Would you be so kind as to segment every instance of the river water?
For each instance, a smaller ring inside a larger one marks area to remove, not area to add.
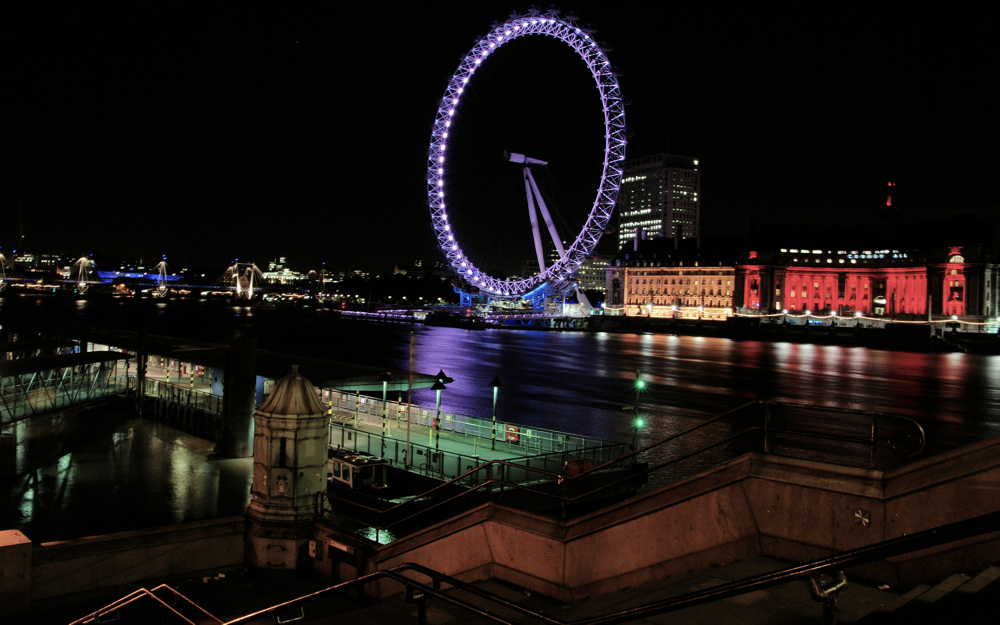
[[[865,348],[666,335],[484,330],[342,321],[321,312],[258,311],[217,305],[141,303],[134,309],[119,303],[67,302],[11,302],[9,298],[0,304],[0,322],[23,331],[33,323],[52,324],[65,316],[90,323],[225,341],[235,323],[254,326],[261,349],[406,371],[413,340],[416,370],[425,374],[442,370],[454,380],[441,395],[445,411],[490,418],[493,396],[489,383],[497,375],[502,382],[497,409],[499,420],[629,442],[636,436],[640,447],[711,416],[755,400],[777,400],[894,414],[917,419],[927,432],[930,453],[1000,434],[1000,355],[898,352]],[[241,513],[249,501],[250,460],[213,457],[211,444],[162,424],[99,410],[86,413],[87,421],[69,416],[40,418],[18,425],[17,475],[0,483],[8,499],[0,504],[0,525],[22,529],[34,540],[47,540]],[[413,401],[430,406],[435,402],[431,390],[416,390]],[[636,404],[646,424],[637,432],[632,425]],[[634,384],[637,373],[647,384],[637,397]]]

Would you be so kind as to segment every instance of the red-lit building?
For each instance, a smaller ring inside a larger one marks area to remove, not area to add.
[[[968,256],[957,246],[942,250],[921,251],[889,250],[838,250],[784,248],[772,251],[751,251],[735,269],[736,281],[735,306],[745,309],[769,313],[782,311],[856,313],[871,315],[929,317],[933,315],[988,317],[998,315],[998,264],[988,255],[976,249]]]

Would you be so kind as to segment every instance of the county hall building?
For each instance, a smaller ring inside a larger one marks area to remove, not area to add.
[[[835,250],[804,248],[780,248],[772,251],[749,251],[735,267],[737,308],[765,313],[783,312],[827,312],[895,317],[928,318],[933,315],[964,317],[992,317],[998,314],[998,263],[989,249],[953,247],[921,250],[879,249]]]

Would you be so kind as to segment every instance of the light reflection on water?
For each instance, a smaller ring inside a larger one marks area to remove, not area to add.
[[[546,427],[623,441],[632,440],[631,411],[621,409],[636,402],[633,385],[636,369],[648,383],[639,403],[648,425],[639,442],[659,439],[677,430],[685,418],[703,419],[754,400],[779,400],[894,414],[918,419],[928,431],[931,446],[950,447],[1000,433],[1000,356],[957,353],[896,352],[855,347],[731,340],[714,337],[490,330],[478,332],[452,328],[417,327],[416,369],[428,373],[442,369],[456,380],[442,395],[442,409],[489,418],[492,404],[489,382],[497,374],[503,382],[498,404],[498,418],[530,426]],[[425,390],[414,393],[417,402],[433,405],[433,394]],[[405,370],[407,361],[399,357],[388,365]]]
[[[0,526],[20,529],[34,541],[46,541],[183,522],[243,512],[248,504],[253,459],[214,458],[212,443],[160,423],[93,411],[77,416],[36,418],[16,425],[15,430],[19,442],[16,477],[0,480],[0,487],[7,492],[7,505],[0,509]],[[87,423],[73,423],[76,418]]]

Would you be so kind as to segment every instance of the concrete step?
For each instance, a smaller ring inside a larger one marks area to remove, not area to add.
[[[974,623],[985,622],[997,622],[995,615],[1000,614],[1000,567],[991,566],[974,576],[961,573],[954,574],[932,586],[920,585],[857,622],[860,625],[877,625],[904,622],[908,625],[935,624],[950,622]],[[988,615],[988,620],[982,620]]]
[[[991,566],[986,569],[964,584],[955,590],[955,593],[960,596],[966,596],[975,595],[989,586],[997,583],[1000,578],[1000,567],[996,566]]]
[[[911,603],[918,597],[931,588],[929,585],[918,585],[902,595],[896,595],[891,592],[886,592],[882,601],[882,604],[858,621],[864,623],[878,623],[885,615],[894,613]]]
[[[915,598],[910,609],[922,609],[928,605],[936,603],[944,598],[971,579],[971,576],[961,573],[956,573],[928,589]]]

